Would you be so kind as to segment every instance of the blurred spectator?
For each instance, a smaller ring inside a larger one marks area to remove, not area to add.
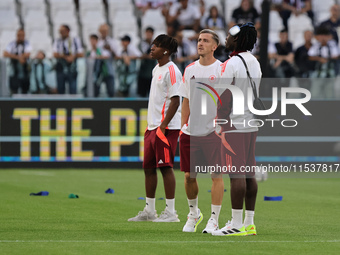
[[[167,35],[174,37],[175,37],[177,32],[179,29],[179,24],[177,23],[172,23],[174,24],[169,24],[167,27]]]
[[[90,40],[91,48],[87,54],[87,58],[88,57],[95,60],[94,65],[93,73],[93,77],[94,91],[95,97],[98,97],[100,92],[100,87],[103,81],[106,85],[107,92],[109,97],[114,97],[114,82],[113,69],[112,62],[110,62],[111,56],[110,52],[103,48],[99,47],[98,39],[99,40],[97,35],[94,34],[90,36]]]
[[[151,45],[153,41],[154,33],[154,29],[151,27],[147,27],[145,31],[145,38],[142,42],[141,40],[140,48],[142,53],[141,62],[138,78],[138,88],[137,93],[142,97],[147,97],[150,90],[150,88],[152,77],[152,71],[155,66],[157,63],[157,61],[151,58],[150,54],[151,50]]]
[[[68,82],[69,90],[70,94],[77,94],[77,58],[83,57],[83,50],[80,39],[76,37],[71,38],[70,34],[70,30],[69,26],[65,25],[61,25],[59,30],[60,38],[56,39],[53,46],[54,56],[57,60],[56,68],[57,78],[57,89],[59,94],[65,94],[66,82]]]
[[[11,60],[10,61],[9,86],[12,94],[18,93],[20,87],[22,94],[27,94],[30,86],[29,69],[28,61],[30,56],[31,46],[27,40],[25,40],[25,33],[24,29],[20,28],[17,32],[17,36],[16,40],[10,43],[6,48],[3,55]]]
[[[174,61],[177,65],[181,71],[183,73],[187,65],[188,65],[198,58],[196,46],[191,43],[191,41],[186,38],[183,37],[183,32],[178,30],[175,37],[178,42],[178,49],[175,60]]]
[[[110,37],[109,36],[109,26],[106,24],[104,24],[99,27],[99,36],[98,47],[109,51],[111,55],[112,59],[113,58],[116,56],[118,56],[119,50],[119,45],[117,41]]]
[[[337,30],[340,26],[340,6],[336,4],[331,7],[330,12],[331,14],[330,19],[327,20],[321,23],[321,26],[326,27],[330,30],[334,40],[338,43],[339,43],[339,39]]]
[[[125,97],[129,96],[129,89],[131,85],[136,79],[137,70],[136,59],[142,55],[138,48],[131,43],[131,38],[126,34],[121,40],[122,47],[122,51],[117,59],[118,59],[117,64],[117,72],[119,79],[119,96]]]
[[[32,61],[31,66],[30,85],[30,91],[34,94],[56,94],[57,92],[56,88],[52,87],[52,86],[53,85],[48,83],[52,81],[49,78],[50,75],[52,70],[52,66],[50,61],[46,61],[45,54],[43,51],[38,51],[37,55],[35,57]]]
[[[311,48],[313,44],[312,42],[313,36],[313,32],[311,31],[305,31],[304,34],[305,44],[300,47],[296,50],[294,60],[298,70],[297,76],[300,78],[309,78],[311,74],[315,67],[315,62],[309,60],[309,57],[308,52]]]
[[[225,22],[224,18],[220,15],[216,6],[212,6],[209,11],[209,16],[206,20],[205,24],[206,28],[214,30],[225,30]]]
[[[294,60],[293,46],[291,42],[288,41],[288,34],[287,30],[282,30],[280,33],[280,42],[276,43],[275,44],[274,52],[271,52],[271,53],[269,57],[274,60],[275,60],[273,67],[275,71],[275,76],[278,78],[289,78],[293,76],[294,76],[294,70],[293,66]]]
[[[173,4],[174,3],[178,1],[176,0],[164,0],[164,3],[162,7],[162,14],[165,18],[166,22],[168,22],[169,18],[169,11],[171,7]]]
[[[317,41],[308,51],[309,59],[316,62],[315,70],[312,75],[312,78],[327,78],[329,79],[313,79],[311,92],[314,97],[316,96],[325,98],[329,98],[333,97],[334,93],[334,80],[330,79],[336,77],[336,62],[339,56],[339,49],[336,43],[332,38],[330,30],[326,27],[321,26],[316,29],[315,34]]]
[[[254,6],[253,0],[242,0],[240,7],[234,10],[232,16],[231,22],[229,24],[229,29],[237,24],[242,24],[250,22],[254,23],[256,28],[260,28],[260,17],[256,9]]]
[[[313,21],[314,15],[312,9],[312,4],[311,0],[283,0],[282,5],[282,9],[280,12],[285,28],[286,29],[288,30],[288,20],[292,13],[297,16],[303,14],[307,14],[311,19],[313,24]]]
[[[136,6],[142,13],[143,14],[149,9],[155,9],[160,7],[163,6],[164,2],[164,0],[136,0],[135,2]]]
[[[201,14],[198,6],[188,3],[188,0],[179,0],[179,2],[173,4],[170,9],[169,12],[168,23],[171,24],[178,22],[179,24],[179,28],[180,30],[187,29],[192,29],[198,32],[200,22]]]

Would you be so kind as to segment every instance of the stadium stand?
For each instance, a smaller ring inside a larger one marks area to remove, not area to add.
[[[319,25],[319,24],[329,18],[329,11],[332,5],[336,4],[338,2],[334,0],[321,0],[323,1],[317,0],[312,0],[312,7],[315,17],[314,16],[315,24],[315,25]]]
[[[313,30],[313,25],[311,19],[306,15],[301,15],[297,16],[293,15],[288,19],[288,24],[289,38],[293,38],[295,39],[290,41],[293,43],[293,49],[295,50],[300,46],[304,44],[304,32],[307,30]],[[296,24],[300,24],[297,27]]]
[[[89,49],[89,34],[98,34],[99,25],[106,23],[110,25],[110,36],[118,41],[127,34],[130,38],[133,45],[139,47],[142,35],[146,27],[151,26],[155,31],[154,36],[168,31],[165,14],[161,4],[171,2],[159,0],[156,6],[141,12],[136,5],[136,1],[128,0],[25,0],[0,0],[0,50],[3,51],[9,43],[15,39],[17,29],[21,27],[25,28],[26,36],[32,46],[31,58],[33,58],[39,50],[44,50],[48,59],[53,57],[52,46],[53,40],[59,37],[59,29],[61,24],[67,24],[71,30],[71,36],[80,36],[85,49]],[[313,30],[313,28],[329,18],[331,6],[338,2],[334,0],[312,0],[312,6],[315,16],[313,25],[310,19],[302,15],[296,16],[292,15],[288,22],[289,37],[293,44],[294,50],[305,42],[303,34],[305,30]],[[201,27],[204,28],[204,22],[208,16],[211,6],[216,6],[225,19],[226,24],[230,24],[232,12],[241,5],[242,0],[188,0],[193,4],[197,5],[204,14],[201,19]],[[284,28],[281,17],[277,10],[273,8],[270,13],[269,34],[269,43],[279,42],[279,32]],[[191,39],[194,46],[196,33],[191,30],[184,30],[182,34],[185,39]],[[254,7],[261,13],[262,0],[253,0]],[[217,31],[223,45],[226,35],[226,30]],[[85,72],[84,60],[80,60],[79,72]],[[82,88],[85,83],[84,78],[79,78],[78,83],[78,88]],[[79,74],[79,77],[86,77],[85,74]],[[279,0],[274,4],[281,4]],[[336,28],[339,32],[340,28]]]

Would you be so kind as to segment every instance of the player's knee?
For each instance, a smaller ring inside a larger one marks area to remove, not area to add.
[[[255,180],[255,176],[254,178],[248,178],[246,179],[247,191],[249,191],[253,193],[257,193],[258,188],[256,178]]]
[[[145,176],[149,176],[154,175],[156,174],[157,176],[157,173],[155,168],[153,169],[144,169]]]
[[[214,182],[218,183],[223,182],[223,174],[219,173],[213,173],[211,176],[213,182]]]
[[[161,167],[160,170],[162,174],[162,175],[169,174],[173,173],[173,168],[169,167]]]
[[[185,182],[189,184],[194,183],[196,182],[196,178],[192,178],[190,175],[190,172],[186,172],[185,175]]]

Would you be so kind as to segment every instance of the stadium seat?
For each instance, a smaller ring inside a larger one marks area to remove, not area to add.
[[[45,32],[47,31],[39,30],[32,30],[28,36],[29,41],[32,42],[37,42],[48,43],[52,44],[52,38]]]
[[[46,11],[45,0],[21,0],[21,15],[23,16],[27,15],[28,12],[32,10],[41,10],[44,14]]]
[[[98,10],[91,10],[93,11],[88,10],[88,11],[84,13],[85,14],[81,17],[82,23],[83,24],[91,24],[98,25],[102,24],[106,22],[106,20],[102,12]]]
[[[71,11],[74,13],[73,16],[75,15],[75,6],[73,0],[49,0],[50,10],[51,18],[52,22],[54,18],[58,12],[63,11]]]
[[[0,10],[15,10],[16,7],[15,2],[14,0],[1,0],[0,3]]]
[[[161,12],[161,9],[157,9],[153,10],[152,9],[146,11],[141,20],[142,26],[142,31],[144,31],[146,27],[150,26],[154,28],[156,30],[166,30],[166,24],[165,19]]]
[[[101,15],[103,15],[105,14],[104,10],[104,6],[102,0],[83,0],[79,1],[79,8],[80,18],[81,18],[86,15],[87,12],[90,11],[96,11],[101,13]]]
[[[258,12],[258,13],[262,13],[262,4],[263,0],[254,0],[254,6]]]
[[[41,10],[28,10],[28,12],[23,16],[23,20],[25,24],[32,23],[40,22],[40,24],[44,24],[48,22],[47,17],[45,14],[45,12]]]
[[[0,35],[0,41],[1,55],[6,48],[9,43],[16,39],[16,30],[0,30],[1,34]]]
[[[128,11],[132,13],[133,13],[134,8],[131,2],[130,1],[112,0],[108,0],[108,7],[109,21],[112,22],[115,16],[122,11]]]
[[[114,17],[112,25],[113,23],[114,25],[113,26],[114,36],[116,36],[116,32],[121,31],[129,31],[133,32],[138,33],[138,29],[136,17],[135,18],[134,14],[129,11],[121,11],[123,12],[118,12],[116,16]]]
[[[53,53],[52,42],[48,41],[44,42],[40,42],[32,41],[31,43],[32,49],[31,56],[32,58],[36,56],[37,52],[41,50],[44,51],[47,58],[51,58],[53,57]]]
[[[312,0],[312,9],[314,13],[315,17],[315,24],[317,25],[326,20],[330,17],[330,10],[331,6],[335,4],[337,2],[334,0]]]
[[[15,10],[9,9],[7,10],[0,10],[0,30],[2,29],[6,29],[10,30],[11,29],[15,30],[19,28],[20,26],[19,19],[15,12]]]
[[[296,50],[296,49],[304,44],[304,32],[307,30],[312,30],[313,32],[313,27],[311,19],[306,15],[298,15],[300,16],[291,15],[291,16],[288,21],[288,25],[289,37],[290,40],[293,44],[293,49]],[[295,24],[299,24],[298,26]]]

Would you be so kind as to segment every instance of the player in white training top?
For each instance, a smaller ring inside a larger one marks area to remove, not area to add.
[[[179,222],[175,207],[175,178],[173,170],[174,159],[176,151],[181,121],[180,111],[179,107],[180,103],[179,90],[182,75],[177,66],[170,60],[170,56],[177,51],[178,43],[174,38],[164,34],[161,34],[153,41],[151,49],[151,57],[157,60],[158,64],[154,69],[150,92],[147,117],[148,127],[145,132],[144,141],[144,157],[143,166],[145,175],[146,205],[143,211],[139,212],[137,216],[129,219],[128,221],[143,221],[166,222]],[[160,168],[163,177],[166,200],[166,208],[157,219],[155,207],[155,195],[157,184],[157,168]]]
[[[229,31],[226,41],[226,49],[232,52],[230,59],[225,62],[222,67],[221,78],[221,83],[232,87],[234,86],[241,90],[244,97],[244,114],[240,115],[234,114],[234,102],[239,100],[236,96],[231,93],[231,88],[226,87],[225,91],[221,93],[221,104],[218,108],[217,115],[219,120],[228,120],[228,124],[221,125],[221,136],[222,140],[221,153],[221,157],[223,165],[232,167],[235,169],[229,173],[230,181],[230,188],[232,211],[232,220],[227,223],[226,226],[212,233],[213,235],[226,236],[237,236],[256,235],[256,228],[254,224],[254,212],[258,186],[255,177],[255,172],[251,171],[243,171],[246,169],[252,169],[256,166],[255,155],[255,145],[258,129],[259,128],[249,125],[250,120],[256,119],[248,107],[248,95],[252,97],[251,101],[254,101],[254,94],[247,94],[252,82],[258,96],[260,82],[262,74],[259,62],[250,52],[253,48],[257,39],[257,32],[253,23],[245,23],[247,24],[232,27]],[[245,218],[243,222],[243,204],[245,204]]]
[[[218,84],[217,78],[220,73],[221,62],[214,58],[214,52],[217,48],[219,44],[219,37],[213,30],[205,29],[200,32],[197,47],[198,53],[200,57],[197,61],[187,66],[183,78],[183,82],[180,89],[181,96],[184,97],[182,107],[182,133],[180,136],[180,155],[181,171],[185,172],[185,186],[190,212],[189,212],[187,221],[183,229],[184,232],[196,232],[197,226],[203,220],[203,215],[198,206],[198,188],[196,166],[214,166],[220,163],[220,139],[215,133],[213,122],[217,114],[217,105],[218,95],[214,87]],[[211,209],[211,216],[207,223],[203,233],[211,233],[218,228],[218,220],[221,207],[224,190],[224,184],[221,173],[216,173],[211,175],[212,181],[212,189],[211,196],[212,200]],[[201,113],[202,97],[206,97],[206,113]]]

